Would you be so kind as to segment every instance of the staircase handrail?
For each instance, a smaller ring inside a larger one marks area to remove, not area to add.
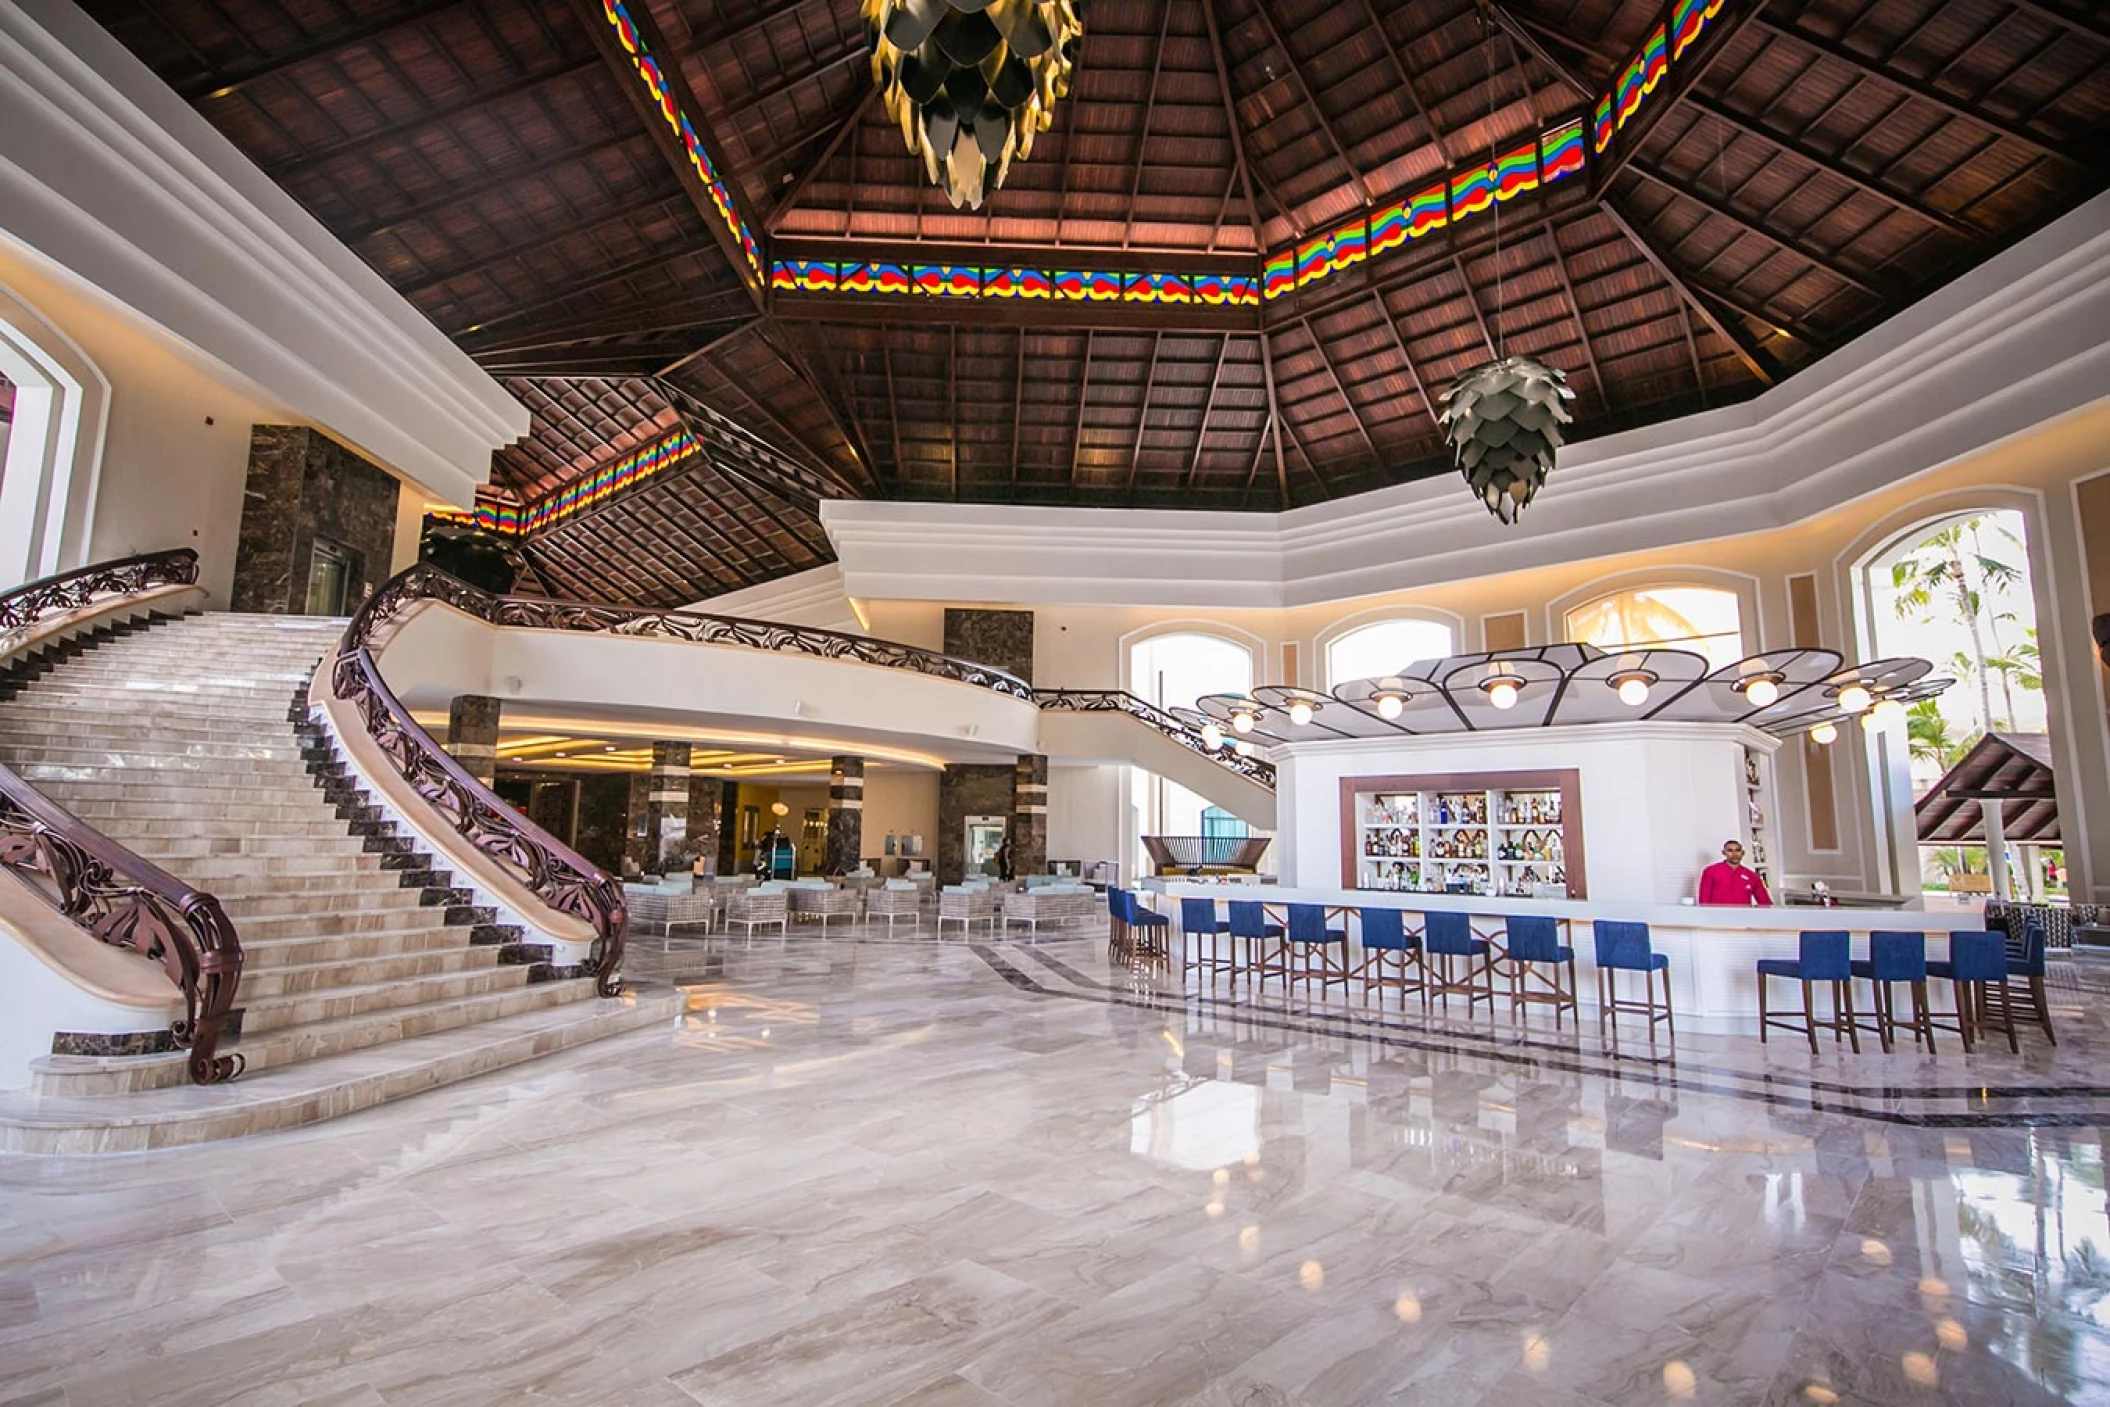
[[[1276,767],[1265,759],[1241,754],[1232,747],[1212,747],[1198,730],[1171,713],[1131,693],[1122,690],[1042,689],[1035,692],[1035,701],[1043,710],[1074,712],[1118,712],[1133,717],[1205,759],[1273,791],[1276,785]]]
[[[368,602],[374,614],[353,643],[370,646],[372,633],[412,602],[432,599],[497,626],[616,634],[792,653],[908,670],[1032,702],[1036,691],[1024,681],[994,667],[914,646],[846,632],[701,612],[566,601],[551,598],[493,594],[420,562],[383,585]],[[352,623],[360,631],[366,611]]]
[[[627,913],[620,882],[515,810],[464,769],[411,715],[389,688],[368,647],[383,624],[422,600],[438,600],[490,621],[501,599],[421,562],[383,584],[353,616],[341,638],[331,675],[334,694],[356,710],[367,732],[398,774],[465,839],[517,875],[529,890],[553,909],[582,918],[596,932],[591,958],[598,992],[605,997],[620,996]]]
[[[16,873],[63,916],[101,942],[138,954],[158,964],[183,996],[185,1014],[171,1025],[171,1037],[188,1052],[188,1073],[195,1084],[214,1084],[236,1078],[245,1066],[241,1054],[219,1055],[218,1043],[235,1002],[244,961],[237,931],[216,897],[185,884],[53,802],[11,769],[0,765],[0,864]],[[195,584],[198,574],[197,553],[187,548],[134,556],[41,578],[0,596],[0,631],[25,631],[41,621],[118,597],[132,597],[162,586]]]

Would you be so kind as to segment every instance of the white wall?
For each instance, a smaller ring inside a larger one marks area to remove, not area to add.
[[[1350,777],[1562,769],[1579,770],[1584,868],[1590,902],[1676,903],[1695,894],[1700,870],[1717,858],[1722,841],[1744,835],[1743,747],[1748,744],[1771,750],[1771,738],[1739,725],[1630,723],[1380,740],[1296,744],[1274,750],[1282,782],[1278,802],[1283,819],[1275,852],[1287,885],[1340,888],[1343,881],[1341,837],[1341,780]]]
[[[1049,771],[1047,856],[1051,860],[1099,861],[1124,859],[1128,847],[1123,837],[1121,783],[1123,768],[1111,765],[1064,766],[1051,762]]]
[[[861,841],[864,857],[883,856],[885,836],[915,834],[923,836],[926,853],[935,856],[937,843],[940,774],[933,772],[916,772],[890,767],[876,768],[868,765],[865,780]]]

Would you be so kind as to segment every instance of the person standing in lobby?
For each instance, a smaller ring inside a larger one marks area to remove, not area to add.
[[[1743,865],[1744,849],[1738,841],[1730,840],[1722,846],[1722,860],[1706,866],[1699,881],[1698,904],[1771,907],[1772,900],[1763,880],[1756,871]]]

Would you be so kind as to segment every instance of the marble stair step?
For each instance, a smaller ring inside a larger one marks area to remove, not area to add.
[[[357,889],[295,894],[274,890],[257,896],[239,892],[217,896],[238,926],[249,919],[284,915],[318,917],[348,912],[411,911],[430,908],[435,914],[445,912],[441,906],[425,904],[422,890],[410,887],[383,888],[377,885]]]
[[[238,799],[268,786],[276,796],[281,790],[289,798],[295,795],[323,804],[322,795],[305,773],[272,778],[207,771],[188,771],[178,778],[154,779],[146,769],[125,773],[26,762],[14,769],[39,789],[46,783],[63,787],[85,799],[105,797],[122,800],[161,801],[190,799],[195,808],[215,808],[221,804],[243,804]]]
[[[427,922],[387,927],[351,929],[330,925],[303,930],[298,927],[265,931],[252,924],[238,925],[245,961],[245,984],[249,976],[269,968],[464,949],[472,945],[471,926]]]
[[[33,718],[26,713],[28,696],[0,704],[0,736],[41,744],[48,741],[99,742],[106,739],[135,742],[149,736],[158,744],[218,743],[251,744],[261,742],[298,744],[297,735],[281,713],[268,727],[246,720],[222,720],[221,716],[208,712],[194,718],[170,717],[156,722],[150,731],[142,729],[139,717],[125,713],[48,711]]]
[[[291,843],[360,838],[347,835],[346,822],[327,812],[306,808],[285,808],[297,814],[267,819],[243,820],[195,813],[144,817],[125,809],[110,808],[99,814],[98,830],[146,840],[156,838],[170,841],[229,842],[270,839]]]
[[[139,854],[159,862],[209,859],[323,857],[341,858],[364,855],[364,838],[347,834],[341,821],[336,823],[335,835],[324,831],[306,834],[287,834],[273,829],[251,829],[236,835],[169,834],[142,831],[131,825],[105,827],[105,832]]]
[[[185,877],[202,884],[221,883],[231,879],[255,879],[260,886],[279,891],[334,888],[382,873],[381,856],[354,851],[347,853],[304,853],[260,855],[220,855],[192,857],[182,862]]]
[[[293,1027],[327,1022],[393,1009],[420,1006],[526,986],[529,974],[525,967],[511,966],[381,981],[320,991],[256,997],[240,996],[243,1033],[261,1035]]]
[[[432,976],[498,968],[500,952],[496,944],[351,957],[312,963],[246,965],[239,990],[244,1005],[267,998],[299,994],[326,994],[332,990]]]
[[[234,725],[277,733],[290,729],[286,715],[292,704],[292,692],[278,700],[177,696],[132,690],[124,694],[73,698],[56,691],[42,692],[35,685],[20,698],[0,704],[0,715],[48,728],[61,727],[76,719],[125,722],[133,726],[151,728],[165,722],[179,726]]]
[[[394,1009],[266,1033],[248,1031],[223,1045],[223,1050],[241,1053],[249,1065],[239,1084],[261,1072],[375,1047],[597,999],[591,979],[565,979],[489,994]],[[96,1097],[189,1085],[184,1054],[173,1052],[149,1057],[48,1056],[32,1061],[30,1092],[42,1097]]]
[[[121,816],[140,825],[140,833],[159,833],[163,824],[196,820],[202,825],[269,826],[328,822],[341,832],[346,823],[333,815],[334,810],[318,788],[309,793],[300,793],[298,800],[272,801],[231,802],[215,798],[211,807],[201,807],[194,798],[129,798],[113,795],[80,796],[61,804],[92,825]]]
[[[54,1154],[116,1152],[180,1146],[317,1122],[506,1067],[543,1055],[672,1020],[681,1005],[679,993],[654,991],[622,998],[553,1005],[462,1028],[436,1031],[374,1049],[362,1049],[285,1066],[254,1070],[228,1085],[70,1098],[19,1091],[0,1097],[0,1151]]]
[[[105,771],[181,772],[247,779],[261,776],[286,785],[309,776],[297,745],[262,743],[241,748],[232,745],[166,744],[151,735],[115,746],[56,739],[39,743],[0,738],[0,754],[15,758],[22,765]]]

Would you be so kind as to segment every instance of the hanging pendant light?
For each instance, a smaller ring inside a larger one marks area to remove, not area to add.
[[[1505,524],[1512,523],[1545,483],[1562,440],[1560,427],[1573,421],[1565,402],[1575,398],[1563,372],[1530,357],[1503,358],[1465,373],[1440,397],[1443,407],[1440,418],[1462,474],[1489,510]]]
[[[921,158],[930,180],[945,192],[954,207],[980,208],[989,193],[1004,184],[1012,160],[1029,158],[1036,134],[1052,126],[1054,105],[1068,92],[1074,52],[1083,31],[1071,0],[862,0],[873,49],[873,73],[886,109],[899,125],[909,150]]]

